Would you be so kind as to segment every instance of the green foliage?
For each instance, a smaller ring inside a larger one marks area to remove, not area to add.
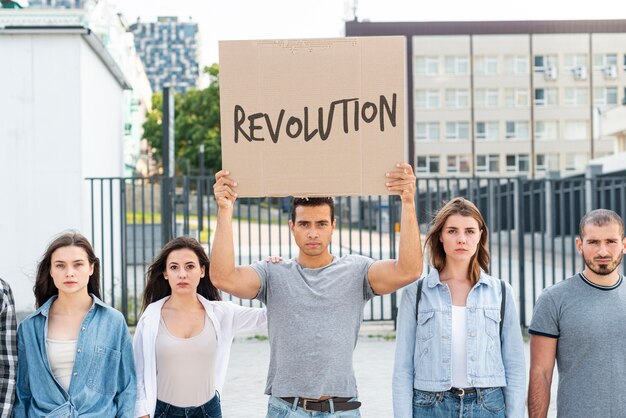
[[[187,166],[188,164],[192,175],[199,173],[199,158],[200,146],[204,144],[205,152],[205,168],[213,172],[221,169],[220,118],[219,95],[219,69],[217,64],[204,68],[204,72],[210,76],[210,83],[208,87],[202,90],[192,89],[183,94],[175,94],[175,157],[177,165],[176,172],[187,174]],[[155,157],[161,159],[162,125],[162,93],[158,92],[152,96],[152,110],[147,113],[147,119],[143,126],[144,130],[144,137],[155,151]]]

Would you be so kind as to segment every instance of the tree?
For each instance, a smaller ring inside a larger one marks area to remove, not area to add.
[[[191,174],[199,174],[199,158],[200,146],[204,144],[205,154],[205,167],[214,172],[221,168],[220,118],[219,95],[219,69],[217,63],[211,66],[204,68],[204,72],[210,76],[210,83],[208,87],[200,90],[196,89],[189,90],[185,93],[175,95],[175,147],[176,173],[186,173],[189,166]],[[153,150],[156,158],[161,158],[162,132],[162,93],[153,94],[152,101],[152,108],[147,114],[147,119],[143,126],[144,130],[144,136]]]

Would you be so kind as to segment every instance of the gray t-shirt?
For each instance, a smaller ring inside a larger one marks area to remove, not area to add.
[[[564,418],[615,417],[626,417],[626,397],[619,393],[626,385],[626,289],[622,276],[615,286],[607,287],[598,286],[589,281],[580,273],[546,289],[537,301],[529,330],[529,333],[558,339],[556,358],[559,376],[557,403],[557,415]]]
[[[265,394],[280,397],[297,397],[318,398],[324,396],[356,397],[357,392],[353,366],[353,353],[357,340],[365,303],[374,296],[367,277],[367,272],[374,260],[363,256],[350,255],[340,258],[335,257],[329,265],[317,269],[303,268],[294,260],[277,263],[258,262],[251,266],[261,278],[261,288],[256,298],[267,305],[268,331],[270,346],[270,361]]]

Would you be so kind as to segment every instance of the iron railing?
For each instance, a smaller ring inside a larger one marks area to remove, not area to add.
[[[601,207],[614,210],[623,217],[626,213],[626,177],[571,178],[530,180],[523,177],[493,178],[417,178],[416,209],[422,233],[427,233],[429,220],[444,201],[456,196],[463,196],[476,203],[489,227],[490,273],[507,281],[515,288],[521,324],[528,327],[534,304],[542,289],[572,275],[583,267],[582,259],[577,255],[575,243],[579,218],[589,210]],[[87,178],[91,192],[91,239],[101,258],[103,294],[105,301],[120,310],[131,324],[135,323],[141,310],[140,302],[146,268],[167,239],[180,235],[193,235],[210,251],[216,208],[212,194],[213,176],[171,178]],[[337,228],[330,250],[338,256],[353,253],[380,259],[395,257],[399,230],[400,201],[396,196],[336,197]],[[249,264],[271,254],[291,258],[298,253],[288,227],[290,200],[286,198],[237,199],[233,221],[236,261],[240,265]],[[395,293],[376,297],[366,305],[364,316],[366,321],[394,321],[396,316],[398,298]],[[163,181],[168,181],[175,192],[170,200],[171,206],[162,211],[160,191]],[[257,301],[240,300],[227,295],[230,300],[249,306],[260,306]]]

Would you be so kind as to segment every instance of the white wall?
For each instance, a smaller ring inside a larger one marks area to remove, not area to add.
[[[121,154],[122,130],[121,87],[80,35],[32,34],[14,35],[0,34],[0,56],[11,57],[11,65],[0,65],[0,219],[0,276],[10,283],[13,289],[18,312],[32,310],[34,305],[33,287],[36,264],[47,244],[57,234],[68,229],[77,229],[89,236],[90,214],[86,211],[90,200],[84,178],[88,175],[120,175],[122,169]]]
[[[83,42],[81,56],[82,164],[83,178],[96,177],[118,177],[123,175],[124,99],[122,92],[117,82],[87,44]],[[121,273],[119,262],[121,254],[120,237],[120,193],[118,180],[113,182],[113,212],[109,211],[109,193],[105,194],[105,207],[107,211],[105,216],[104,235],[100,233],[102,229],[99,213],[95,217],[95,234],[91,235],[91,189],[89,181],[83,181],[82,185],[84,193],[82,201],[84,215],[82,233],[91,240],[98,258],[107,262],[102,266],[102,275],[104,291],[108,294],[114,279],[117,279],[117,293],[119,294],[119,284]],[[94,204],[96,208],[100,207],[99,187],[94,187]],[[110,274],[112,260],[117,261],[116,271]],[[111,218],[113,223],[113,236],[109,235]],[[115,243],[115,252],[111,254],[111,240]],[[111,301],[105,296],[106,302]]]

